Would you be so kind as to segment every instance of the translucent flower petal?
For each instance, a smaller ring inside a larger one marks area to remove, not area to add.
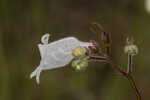
[[[74,57],[72,55],[72,51],[79,46],[88,47],[88,46],[92,46],[92,43],[88,42],[82,42],[77,39],[78,38],[70,37],[64,38],[53,42],[48,44],[49,35],[48,34],[44,35],[41,39],[41,42],[44,44],[38,44],[39,49],[41,57],[40,65],[35,70],[35,71],[31,73],[30,78],[34,77],[35,75],[36,77],[37,84],[38,83],[40,83],[39,79],[40,75],[40,74],[42,71],[43,70],[47,70],[57,68],[63,67],[71,62]]]

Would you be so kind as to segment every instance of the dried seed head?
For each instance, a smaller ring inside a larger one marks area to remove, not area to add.
[[[132,36],[128,36],[126,40],[127,45],[125,46],[124,51],[124,52],[129,54],[132,55],[136,55],[138,52],[138,48],[135,44],[134,46],[134,40]]]
[[[138,49],[137,46],[132,44],[133,45],[129,45],[125,46],[124,51],[124,52],[132,55],[136,55],[138,53]]]

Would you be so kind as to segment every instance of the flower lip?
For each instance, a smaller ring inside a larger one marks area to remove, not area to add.
[[[48,42],[50,34],[48,33],[46,33],[46,34],[42,36],[41,41],[43,44],[48,44]]]

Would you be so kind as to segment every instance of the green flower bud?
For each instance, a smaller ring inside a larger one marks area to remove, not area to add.
[[[81,46],[77,47],[77,48],[73,50],[72,55],[75,57],[82,57],[86,56],[86,53],[87,51],[85,47],[79,47]]]
[[[130,44],[132,45],[129,45],[125,46],[124,51],[124,52],[132,55],[136,55],[138,53],[138,49],[136,45]]]
[[[80,71],[84,70],[88,65],[88,60],[85,58],[81,58],[83,59],[78,59],[73,61],[72,64],[72,66],[75,70]]]

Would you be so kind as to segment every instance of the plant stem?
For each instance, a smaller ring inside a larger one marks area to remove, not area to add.
[[[141,100],[141,96],[139,91],[136,86],[136,84],[131,74],[132,72],[132,55],[130,54],[128,54],[128,67],[127,74],[128,72],[127,77],[127,78],[129,81],[132,87],[135,91],[137,98],[137,100]]]
[[[132,87],[136,94],[137,100],[142,100],[141,94],[140,93],[133,78],[130,71],[129,73],[127,72],[126,72],[123,70],[117,65],[113,63],[111,59],[102,57],[100,56],[93,56],[89,58],[97,61],[101,61],[99,62],[104,61],[110,64],[111,66],[112,64],[113,69],[114,69],[120,73],[126,78],[127,78],[131,86]],[[131,63],[130,62],[130,64],[131,64]],[[131,66],[130,65],[130,67],[131,67]]]
[[[128,74],[127,78],[129,81],[132,87],[135,91],[137,99],[138,100],[142,100],[142,99],[141,95],[139,91],[133,78],[131,74]]]
[[[128,67],[127,72],[127,73],[131,74],[132,72],[132,58],[133,58],[131,54],[128,54],[128,64],[127,69]]]
[[[103,56],[91,56],[90,55],[89,60],[93,60],[101,62],[107,62],[107,57]]]
[[[128,74],[124,71],[122,69],[112,62],[113,61],[109,59],[108,61],[107,59],[107,64],[108,62],[111,66],[112,64],[112,66],[115,70],[119,72],[124,76],[126,77],[127,75]]]
[[[112,60],[108,60],[108,63],[112,65],[112,67],[122,74],[123,76],[127,78],[130,83],[130,84],[134,90],[136,94],[137,100],[142,100],[141,95],[138,89],[132,76],[131,73],[128,73],[119,68],[119,67],[112,62]]]

